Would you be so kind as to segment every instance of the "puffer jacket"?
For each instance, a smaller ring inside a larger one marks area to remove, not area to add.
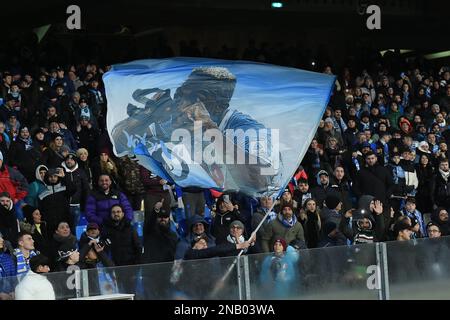
[[[101,227],[106,219],[109,217],[111,207],[116,204],[120,204],[123,208],[125,213],[125,218],[131,221],[133,218],[133,210],[126,196],[121,192],[112,188],[109,193],[105,195],[104,191],[96,190],[87,198],[85,210],[88,222],[95,222]]]

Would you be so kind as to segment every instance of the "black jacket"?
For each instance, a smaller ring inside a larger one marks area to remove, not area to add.
[[[216,246],[205,249],[200,250],[192,249],[188,249],[184,257],[185,260],[201,259],[205,259],[220,256],[226,256],[233,252],[237,251],[236,248],[236,244],[232,244],[232,243],[227,242]]]
[[[124,217],[118,224],[109,217],[105,221],[102,230],[102,238],[111,240],[111,244],[107,248],[111,255],[113,262],[118,266],[132,265],[140,263],[141,251],[142,251],[138,236],[136,231],[128,220]]]
[[[215,217],[212,222],[211,229],[211,233],[216,239],[216,245],[226,243],[227,241],[226,239],[229,233],[229,227],[231,223],[236,220],[240,220],[240,212],[235,209],[232,212],[228,211],[222,214],[217,212]]]
[[[435,176],[432,183],[432,198],[433,196],[432,202],[438,206],[443,206],[441,207],[449,208],[450,206],[450,177],[446,182],[440,173],[439,170],[435,175]]]
[[[70,180],[65,177],[59,180],[59,182],[55,185],[50,185],[48,182],[48,177],[46,174],[45,181],[47,186],[46,190],[39,194],[38,199],[39,207],[43,217],[42,219],[46,221],[48,226],[48,231],[52,234],[56,229],[58,224],[63,221],[68,222],[73,234],[75,231],[73,218],[70,213],[70,197],[76,192],[76,188]]]
[[[39,149],[39,147],[36,147],[33,143],[32,148],[26,150],[26,143],[19,138],[17,138],[11,145],[8,155],[8,162],[10,166],[16,166],[19,171],[23,174],[29,183],[33,182],[36,178],[35,177],[35,170],[37,166],[41,163],[42,159],[42,154]]]
[[[174,260],[178,239],[177,234],[172,231],[169,226],[166,228],[161,227],[156,220],[156,214],[154,211],[149,219],[150,220],[147,227],[144,231],[144,252],[142,258],[142,263],[150,263],[169,262]]]
[[[76,190],[74,194],[70,198],[70,204],[81,204],[81,210],[85,211],[84,210],[85,205],[87,197],[90,191],[90,187],[88,181],[88,179],[84,171],[78,167],[77,163],[74,169],[68,169],[64,162],[62,166],[65,170],[66,179],[70,181],[74,185]]]
[[[392,193],[393,185],[392,176],[388,169],[376,163],[373,167],[364,167],[359,171],[353,184],[353,190],[355,194],[359,197],[363,195],[371,195],[385,203]]]
[[[17,248],[18,228],[17,219],[15,210],[13,205],[10,211],[4,207],[0,205],[0,232],[3,236],[3,239],[10,241],[13,246]]]

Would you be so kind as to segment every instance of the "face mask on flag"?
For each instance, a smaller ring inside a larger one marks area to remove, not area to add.
[[[254,196],[278,193],[288,182],[300,163],[315,133],[330,96],[335,77],[296,69],[252,62],[189,58],[141,60],[115,66],[103,76],[108,104],[107,127],[117,155],[135,155],[140,164],[159,176],[182,187],[194,186],[204,188],[212,188],[222,191],[238,191]]]

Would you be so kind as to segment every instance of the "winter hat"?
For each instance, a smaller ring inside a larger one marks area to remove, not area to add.
[[[413,128],[409,120],[405,118],[402,118],[400,122],[399,121],[399,126],[401,129],[402,124],[406,123],[408,126],[407,132],[405,133],[411,133],[413,130]]]
[[[274,243],[274,244],[276,243],[280,243],[283,247],[283,251],[286,251],[287,249],[287,245],[286,241],[282,238],[277,238]]]
[[[104,153],[108,155],[109,156],[111,156],[111,153],[109,149],[107,148],[102,148],[99,153],[100,154]]]
[[[425,141],[423,141],[419,143],[418,148],[420,151],[425,153],[429,154],[432,153],[428,150],[425,150],[424,147],[428,145],[429,146],[427,142]]]
[[[9,193],[5,191],[4,192],[0,192],[0,198],[5,197],[12,199],[11,198],[11,197]]]
[[[333,122],[332,118],[328,117],[324,120],[325,123],[330,122],[328,123],[333,123]]]
[[[166,218],[170,217],[170,212],[166,211],[165,209],[161,208],[156,214],[157,217],[160,218]]]
[[[366,117],[370,119],[370,113],[366,111],[364,111],[361,115],[360,119],[361,118],[362,120],[365,116]]]
[[[336,208],[341,201],[340,200],[338,196],[331,194],[327,195],[327,196],[325,200],[326,207],[332,210],[336,209]]]
[[[76,244],[77,243],[73,243],[70,241],[65,241],[59,246],[57,254],[58,253],[57,261],[61,261],[65,262],[73,252],[77,251]]]
[[[91,222],[90,224],[89,222],[86,228],[86,231],[93,229],[98,229],[98,230],[100,229],[97,223]]]
[[[321,170],[319,171],[317,176],[320,177],[322,175],[324,175],[329,176],[328,172],[325,170]]]
[[[282,202],[281,209],[280,207],[281,211],[283,211],[284,208],[291,208],[289,209],[294,210],[292,203],[284,202],[283,204]]]
[[[54,132],[56,133],[52,133],[51,138],[52,142],[53,141],[57,138],[59,137],[63,139],[64,141],[64,136],[62,134],[58,133]]]
[[[237,220],[234,220],[230,225],[230,229],[234,226],[236,226],[241,229],[244,230],[244,225],[241,221]]]
[[[65,160],[71,159],[75,161],[76,163],[77,161],[77,155],[75,153],[71,152],[70,153],[69,152],[65,158]]]

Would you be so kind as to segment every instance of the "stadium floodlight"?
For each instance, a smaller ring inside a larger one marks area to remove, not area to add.
[[[283,3],[281,2],[272,2],[271,5],[272,8],[276,8],[278,9],[283,7]]]
[[[428,60],[432,60],[436,59],[445,58],[450,56],[450,51],[440,51],[442,52],[437,52],[429,54],[424,55],[424,58]]]

